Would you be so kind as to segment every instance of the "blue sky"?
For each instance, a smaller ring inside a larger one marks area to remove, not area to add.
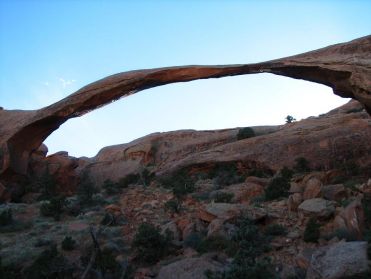
[[[36,109],[54,102],[74,92],[86,84],[111,74],[135,69],[192,64],[225,64],[257,62],[287,56],[368,35],[371,29],[371,1],[232,1],[109,1],[82,1],[0,0],[0,105],[6,109]],[[309,82],[265,74],[172,84],[144,91],[92,112],[82,117],[70,120],[46,140],[50,153],[65,150],[76,156],[93,156],[104,146],[127,142],[150,133],[182,129],[216,129],[259,125],[282,124],[286,115],[290,114],[299,119],[325,112],[348,101],[332,94],[329,88]]]

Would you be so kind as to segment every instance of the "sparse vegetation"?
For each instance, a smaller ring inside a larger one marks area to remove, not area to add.
[[[240,140],[248,138],[255,137],[255,133],[253,129],[249,127],[247,127],[239,129],[237,136],[237,140]]]
[[[245,176],[239,172],[235,164],[226,164],[224,165],[216,165],[209,174],[209,177],[214,179],[213,180],[215,185],[220,188],[226,186],[243,182],[245,178]]]
[[[36,260],[29,267],[24,270],[24,278],[29,279],[38,279],[61,278],[72,278],[72,269],[65,258],[58,252],[56,245],[52,245],[52,246],[43,251],[40,256],[36,258]]]
[[[10,208],[6,207],[1,209],[0,210],[0,227],[2,226],[6,226],[12,224],[13,220],[12,210]]]
[[[136,249],[137,253],[137,257],[139,261],[150,264],[154,264],[155,263],[164,256],[166,255],[169,250],[170,246],[170,240],[168,236],[161,235],[158,229],[152,225],[148,223],[142,223],[139,227],[133,241],[132,247]]]
[[[77,192],[78,198],[81,204],[84,205],[89,205],[93,204],[94,200],[93,201],[93,196],[99,192],[97,187],[93,184],[89,177],[87,173],[84,173],[82,177],[79,186],[78,184]]]
[[[279,224],[271,224],[267,226],[265,230],[265,234],[268,236],[278,236],[285,235],[287,234],[287,230],[283,225]]]
[[[43,201],[40,207],[40,214],[43,216],[48,217],[52,217],[56,220],[59,220],[64,208],[67,203],[66,202],[66,198],[63,196],[58,196],[47,201]]]
[[[119,183],[115,183],[109,179],[105,180],[102,186],[102,187],[108,195],[110,195],[117,194],[121,192],[121,188]]]
[[[307,159],[303,157],[299,157],[295,159],[295,164],[293,168],[297,173],[304,173],[310,171],[309,163]]]
[[[68,251],[74,250],[76,245],[76,241],[70,236],[65,236],[61,244],[62,249]]]
[[[219,192],[218,191],[215,195],[214,200],[214,202],[219,203],[230,203],[234,195],[233,193]]]
[[[179,199],[183,198],[183,197],[189,193],[192,193],[195,189],[195,183],[193,179],[185,170],[181,170],[171,175],[164,177],[160,178],[160,182],[165,188],[169,188],[172,189],[174,196]]]
[[[222,236],[211,236],[213,237],[204,238],[198,243],[196,247],[194,247],[200,254],[215,251],[223,251],[230,255],[234,255],[238,249],[236,242],[229,240],[226,238]]]
[[[180,209],[181,205],[179,200],[177,199],[172,199],[168,201],[164,204],[165,210],[166,210],[172,213],[179,213],[180,211]]]
[[[319,238],[320,234],[320,225],[316,219],[312,217],[312,218],[309,219],[304,232],[304,241],[307,242],[317,242]]]
[[[280,176],[276,176],[278,177],[273,178],[265,190],[265,196],[266,200],[273,200],[282,197],[287,197],[289,193],[287,192],[290,188],[289,180],[287,178]]]
[[[253,222],[248,219],[242,219],[239,223],[239,228],[232,240],[237,243],[238,249],[230,268],[226,271],[219,273],[208,271],[204,274],[210,279],[242,279],[249,278],[266,279],[275,278],[274,271],[269,259],[265,258],[261,259],[259,257],[263,252],[267,250],[266,240],[264,235],[260,234],[257,226],[253,224]]]

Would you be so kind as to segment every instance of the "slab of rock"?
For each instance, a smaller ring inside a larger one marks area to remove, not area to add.
[[[210,270],[215,272],[223,270],[223,266],[219,263],[205,257],[200,258],[187,258],[170,264],[161,268],[157,277],[157,279],[206,279],[205,271]]]
[[[220,203],[212,203],[208,205],[207,205],[205,209],[206,212],[212,216],[214,216],[214,219],[217,218],[225,220],[228,220],[236,217],[240,214],[242,210],[246,208],[246,207],[240,204]]]
[[[338,217],[340,217],[343,221],[345,225],[347,230],[354,238],[359,240],[363,239],[364,221],[365,223],[364,216],[364,212],[362,204],[360,199],[358,198],[351,203],[343,210],[339,213]]]
[[[305,187],[303,195],[303,199],[305,200],[310,199],[317,198],[321,197],[322,193],[321,192],[322,186],[322,182],[316,177],[312,177],[305,182]]]
[[[321,218],[328,218],[332,216],[335,212],[335,209],[334,202],[330,201],[320,198],[316,198],[312,199],[306,200],[300,204],[298,208],[299,212],[305,216],[311,217],[313,216]]]
[[[306,279],[320,279],[324,278],[329,279],[352,278],[366,278],[361,276],[366,274],[370,269],[368,262],[367,251],[368,243],[366,242],[357,241],[353,242],[341,242],[328,246],[322,247],[313,253],[309,267],[307,272]]]
[[[330,200],[336,201],[340,201],[345,198],[347,197],[347,192],[345,188],[342,184],[336,184],[334,185],[326,185],[322,187],[322,193],[324,198]]]

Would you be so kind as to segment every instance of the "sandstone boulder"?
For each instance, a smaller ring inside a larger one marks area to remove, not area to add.
[[[322,193],[321,192],[322,187],[322,183],[320,179],[316,177],[310,177],[305,183],[303,197],[304,200],[310,199],[317,198],[321,197]]]
[[[187,258],[170,264],[161,268],[157,277],[155,278],[162,279],[206,279],[205,271],[210,270],[215,272],[223,270],[223,266],[219,263],[205,257],[201,257],[199,258]]]
[[[347,192],[345,188],[342,184],[338,184],[334,185],[326,185],[322,187],[322,194],[324,198],[329,200],[338,201],[338,202],[347,197]]]
[[[335,213],[335,209],[334,202],[330,201],[320,198],[316,198],[312,199],[306,200],[300,204],[298,208],[299,212],[300,213],[305,216],[313,216],[326,219],[330,217]]]
[[[350,278],[367,278],[360,276],[365,276],[370,269],[368,262],[367,252],[368,242],[340,242],[329,246],[322,247],[313,253],[308,271],[307,272],[306,279],[320,279],[325,278],[329,279]]]

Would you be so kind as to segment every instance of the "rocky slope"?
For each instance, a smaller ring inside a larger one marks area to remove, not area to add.
[[[90,84],[62,100],[47,107],[32,111],[8,110],[0,109],[0,182],[10,187],[14,183],[19,185],[26,174],[27,176],[30,153],[37,149],[46,138],[63,123],[71,118],[76,117],[123,97],[153,87],[170,83],[190,81],[195,79],[216,78],[225,76],[260,73],[271,73],[320,83],[332,87],[335,94],[356,99],[364,105],[367,111],[371,114],[371,100],[370,96],[371,88],[369,77],[371,73],[370,63],[371,59],[371,37],[367,36],[345,43],[339,44],[302,54],[289,57],[261,63],[223,66],[188,66],[132,71],[114,75]]]
[[[133,278],[140,279],[159,278],[199,279],[264,278],[367,278],[371,271],[369,264],[371,232],[371,195],[370,152],[371,118],[356,100],[326,114],[279,126],[253,127],[255,135],[248,129],[244,139],[239,128],[214,131],[179,131],[153,134],[129,143],[104,148],[93,158],[72,158],[64,151],[46,157],[47,147],[43,145],[32,154],[29,166],[29,178],[22,188],[2,189],[2,198],[11,202],[0,205],[0,278]]]

